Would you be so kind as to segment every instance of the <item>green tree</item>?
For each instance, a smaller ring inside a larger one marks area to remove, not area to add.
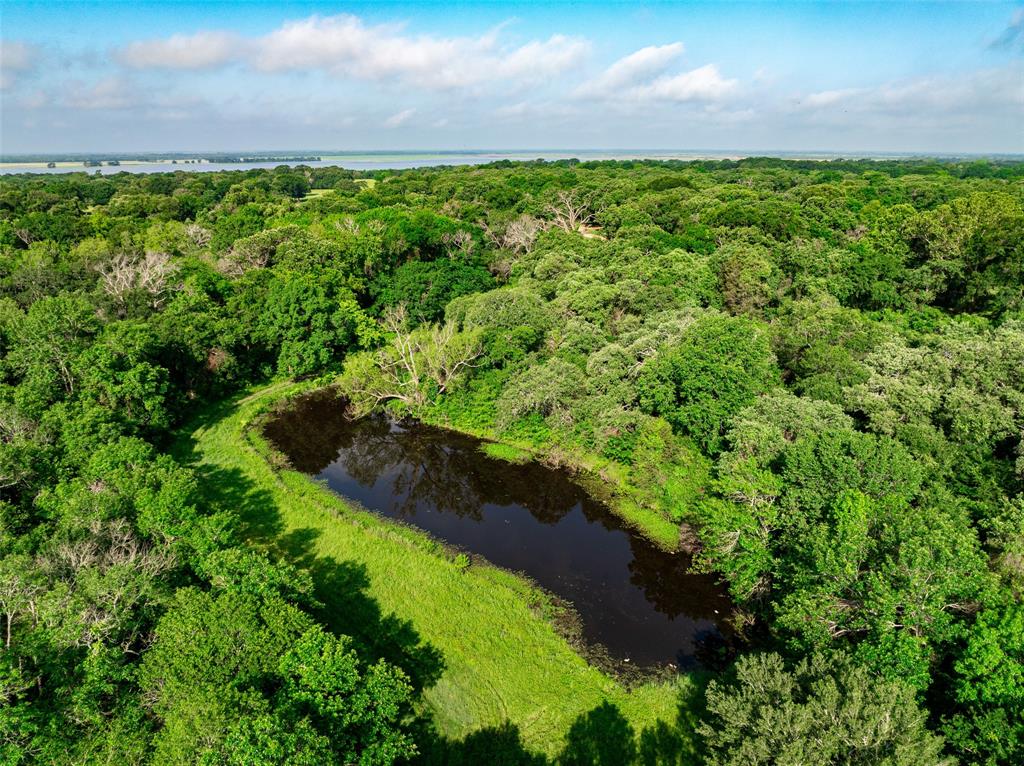
[[[656,359],[644,367],[637,384],[641,406],[647,412],[664,416],[676,428],[689,435],[708,452],[715,453],[721,448],[724,429],[733,415],[779,383],[779,372],[764,329],[753,320],[709,314],[695,322],[684,334],[676,346],[661,350]]]
[[[1024,604],[1010,602],[984,609],[980,612],[954,665],[954,698],[959,711],[946,722],[947,737],[972,761],[990,766],[1008,766],[1024,760]]]
[[[733,681],[712,680],[706,692],[707,713],[698,731],[705,740],[707,766],[796,766],[809,763],[842,766],[950,766],[955,761],[943,754],[943,740],[925,727],[926,714],[918,708],[912,689],[898,681],[881,680],[842,654],[817,654],[799,662],[789,671],[777,654],[755,654],[736,661]]]
[[[157,640],[142,664],[142,682],[154,699],[153,708],[163,724],[155,739],[154,763],[201,762],[211,764],[296,764],[313,763],[385,765],[416,753],[410,737],[402,728],[413,690],[403,672],[382,662],[363,670],[347,638],[333,637],[314,625],[309,617],[274,594],[257,595],[233,589],[216,594],[183,589],[156,628]]]
[[[401,265],[391,274],[379,276],[369,288],[377,306],[388,307],[405,305],[409,318],[416,324],[436,322],[444,316],[445,308],[452,299],[488,290],[495,286],[494,280],[484,267],[446,259],[439,259],[431,262],[414,261]]]
[[[279,373],[295,376],[325,369],[338,361],[350,348],[370,346],[379,336],[375,323],[363,311],[341,275],[329,270],[315,274],[284,271],[275,273],[267,288],[254,334],[258,339],[277,352],[276,366]]]

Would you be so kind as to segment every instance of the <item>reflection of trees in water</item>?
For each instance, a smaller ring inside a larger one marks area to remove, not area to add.
[[[631,583],[643,590],[646,599],[661,613],[671,618],[683,615],[693,619],[706,619],[718,623],[725,619],[732,608],[724,586],[712,574],[700,574],[690,571],[692,560],[687,554],[666,552],[639,535],[629,530],[625,523],[601,504],[588,497],[582,504],[583,512],[589,521],[601,523],[607,530],[624,530],[627,534],[633,558],[628,565]]]
[[[385,474],[392,473],[391,494],[398,502],[397,511],[403,515],[411,515],[420,507],[428,505],[439,511],[480,520],[484,505],[519,505],[529,510],[534,517],[545,523],[553,523],[561,518],[579,502],[584,493],[563,475],[535,464],[515,465],[489,458],[479,450],[479,442],[469,437],[419,424],[394,429],[385,418],[369,418],[352,423],[342,440],[338,461],[353,479],[366,486],[378,483]]]
[[[396,428],[382,415],[352,420],[345,416],[345,403],[329,390],[318,390],[291,403],[287,409],[269,420],[263,433],[287,456],[295,469],[315,476],[337,460],[352,479],[365,486],[376,485],[385,474],[393,473],[392,494],[399,502],[398,511],[410,516],[420,504],[429,504],[438,510],[479,519],[484,505],[521,505],[542,523],[556,523],[579,502],[588,500],[585,493],[564,474],[535,463],[513,464],[491,458],[480,451],[480,441],[460,434],[420,424]]]
[[[344,401],[338,398],[333,389],[321,389],[289,403],[287,409],[269,418],[264,428],[264,436],[279,450],[288,457],[292,467],[303,473],[314,475],[320,472],[336,459],[339,444],[352,423],[345,416],[346,405]]]
[[[671,554],[659,549],[636,535],[630,535],[630,542],[633,558],[629,565],[631,583],[643,589],[646,599],[660,612],[672,618],[683,615],[693,619],[706,619],[717,623],[723,620],[732,608],[723,588],[711,574],[697,574],[689,571],[692,559],[684,553]]]
[[[498,505],[518,505],[527,508],[534,518],[545,524],[557,523],[578,504],[587,501],[586,493],[563,473],[536,463],[514,464],[488,457],[475,448],[474,453],[480,467],[478,479],[482,492],[489,502]]]
[[[479,519],[484,498],[474,480],[472,464],[465,451],[456,444],[446,445],[429,429],[416,425],[406,428],[393,428],[391,423],[383,417],[372,417],[353,422],[344,439],[338,461],[352,479],[365,486],[376,485],[385,474],[392,474],[390,493],[396,503],[396,511],[403,516],[412,516],[419,507],[428,506],[440,511]]]

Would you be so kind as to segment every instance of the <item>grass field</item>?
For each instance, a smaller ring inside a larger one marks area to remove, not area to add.
[[[630,728],[644,741],[683,751],[690,750],[687,704],[699,684],[692,677],[643,684],[630,689],[586,662],[544,615],[552,609],[546,598],[523,578],[486,565],[458,566],[449,551],[418,530],[402,526],[353,507],[299,473],[272,468],[272,453],[249,426],[256,416],[297,388],[281,383],[206,410],[193,424],[178,445],[179,457],[197,468],[207,498],[242,515],[246,541],[311,571],[324,607],[322,616],[334,630],[355,635],[374,648],[375,655],[401,661],[424,688],[425,703],[442,737],[455,740],[482,729],[516,728],[527,748],[553,756],[582,736],[603,737],[616,726]]]

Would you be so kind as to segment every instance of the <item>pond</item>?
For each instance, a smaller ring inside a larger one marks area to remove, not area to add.
[[[415,422],[398,423],[380,415],[354,420],[346,417],[344,402],[327,389],[297,399],[267,422],[264,434],[298,470],[325,483],[334,492],[386,517],[407,522],[463,550],[480,555],[497,566],[526,574],[543,588],[572,603],[580,617],[583,637],[588,643],[602,645],[613,658],[643,666],[674,664],[679,667],[697,667],[702,647],[715,644],[732,609],[726,593],[713,576],[691,573],[689,556],[665,551],[631,530],[602,503],[592,497],[565,472],[534,462],[516,464],[490,457],[481,450],[483,443],[473,437]]]

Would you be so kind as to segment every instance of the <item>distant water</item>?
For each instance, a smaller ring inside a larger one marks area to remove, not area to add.
[[[676,150],[524,150],[520,151],[357,152],[311,153],[324,158],[318,161],[276,160],[245,162],[186,162],[179,158],[176,164],[169,160],[123,160],[116,166],[86,167],[81,163],[60,163],[54,168],[47,168],[43,162],[0,161],[0,175],[18,173],[62,173],[81,172],[106,175],[119,173],[204,172],[273,168],[282,165],[305,165],[311,167],[339,167],[355,170],[404,169],[453,165],[479,165],[503,160],[516,161],[578,159],[582,161],[651,159],[656,160],[734,160],[752,156],[769,156],[784,159],[826,160],[847,159],[899,160],[904,159],[1000,159],[1020,161],[1024,155],[973,155],[945,156],[908,153],[822,152],[755,152]]]
[[[546,161],[574,158],[584,161],[600,160],[653,159],[736,159],[744,155],[734,153],[591,151],[458,152],[389,152],[324,154],[321,161],[300,161],[275,160],[251,162],[204,162],[186,163],[179,159],[176,165],[169,160],[155,161],[123,161],[117,166],[86,167],[81,163],[60,163],[56,168],[48,168],[40,162],[27,163],[9,162],[0,163],[0,174],[27,173],[60,173],[81,172],[108,175],[122,172],[135,173],[239,171],[257,168],[272,168],[282,165],[305,165],[311,167],[338,167],[357,170],[406,169],[421,167],[486,164],[502,160],[523,161],[542,159]]]

